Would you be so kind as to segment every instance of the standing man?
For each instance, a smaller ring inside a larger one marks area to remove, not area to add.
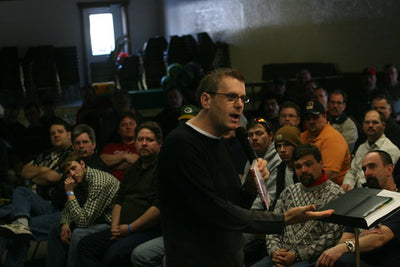
[[[336,90],[331,92],[329,96],[328,105],[328,120],[333,128],[340,132],[346,141],[349,147],[349,151],[352,152],[358,137],[358,132],[357,127],[351,118],[346,115],[345,111],[346,107],[347,97],[344,91],[340,90]]]
[[[307,101],[304,111],[304,119],[307,130],[301,134],[302,143],[310,143],[318,147],[321,153],[324,164],[324,169],[326,172],[329,179],[338,184],[341,185],[345,174],[350,166],[350,157],[349,148],[343,136],[327,122],[327,117],[325,113],[325,110],[321,103],[317,101]]]
[[[382,113],[375,110],[369,110],[365,115],[363,125],[363,129],[367,139],[364,143],[359,146],[351,163],[351,169],[347,172],[343,181],[342,188],[346,191],[348,191],[355,187],[362,187],[362,184],[366,182],[362,168],[362,161],[367,152],[378,149],[386,151],[391,157],[394,164],[396,164],[400,155],[399,149],[385,136],[384,131],[385,127],[384,116]]]
[[[217,69],[206,76],[200,83],[198,94],[202,109],[197,116],[173,131],[166,140],[160,153],[158,165],[158,179],[160,202],[167,266],[243,266],[243,241],[242,232],[261,233],[277,233],[282,232],[285,224],[291,224],[321,216],[329,216],[333,211],[326,213],[312,212],[315,206],[300,207],[288,210],[282,215],[274,215],[268,212],[248,210],[257,194],[253,179],[246,179],[242,187],[232,162],[228,160],[230,156],[221,138],[223,134],[237,127],[245,104],[250,100],[246,95],[244,79],[241,73],[236,70],[226,69]],[[265,161],[260,159],[258,167],[264,178],[268,177]]]
[[[372,229],[363,231],[359,239],[360,259],[360,266],[380,266],[385,267],[396,266],[400,261],[400,212],[397,212],[378,226]],[[365,178],[368,182],[367,187],[373,186],[372,188],[386,189],[392,191],[398,191],[393,178],[393,172],[394,166],[390,155],[384,151],[380,150],[375,150],[367,153],[364,158],[362,164],[362,168],[364,172]],[[339,267],[356,266],[355,255],[355,238],[354,229],[346,226],[343,234],[337,245],[324,251],[318,260],[316,266],[335,266]]]

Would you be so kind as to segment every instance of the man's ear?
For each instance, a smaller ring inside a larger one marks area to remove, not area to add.
[[[394,165],[392,164],[387,164],[385,167],[387,177],[388,176],[392,176],[394,169]]]
[[[84,161],[83,160],[79,160],[81,161],[79,162],[82,167],[85,168],[86,165]]]
[[[211,104],[210,101],[211,103],[211,95],[207,93],[203,92],[200,97],[200,102],[202,107],[206,109],[209,109]]]

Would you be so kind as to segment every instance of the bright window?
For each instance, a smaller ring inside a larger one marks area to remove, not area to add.
[[[115,46],[114,30],[113,17],[111,13],[103,13],[101,14],[95,14],[89,15],[90,31],[91,47],[93,56],[104,55],[110,54],[114,50]]]

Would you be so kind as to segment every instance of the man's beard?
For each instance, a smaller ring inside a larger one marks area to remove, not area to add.
[[[376,189],[382,189],[382,188],[379,183],[377,178],[373,176],[367,176],[366,179],[367,182],[361,185],[364,187],[366,187]]]
[[[300,182],[305,186],[310,186],[314,181],[314,179],[312,175],[310,174],[304,174],[300,176]]]

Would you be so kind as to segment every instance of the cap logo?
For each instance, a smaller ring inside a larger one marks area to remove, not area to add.
[[[278,134],[277,136],[276,134],[276,140],[278,141],[282,141],[283,139],[283,135],[282,134]]]
[[[183,111],[185,113],[192,113],[193,111],[191,107],[189,106],[187,107],[185,107]]]
[[[313,110],[314,106],[314,102],[310,101],[308,103],[307,101],[306,110]]]

